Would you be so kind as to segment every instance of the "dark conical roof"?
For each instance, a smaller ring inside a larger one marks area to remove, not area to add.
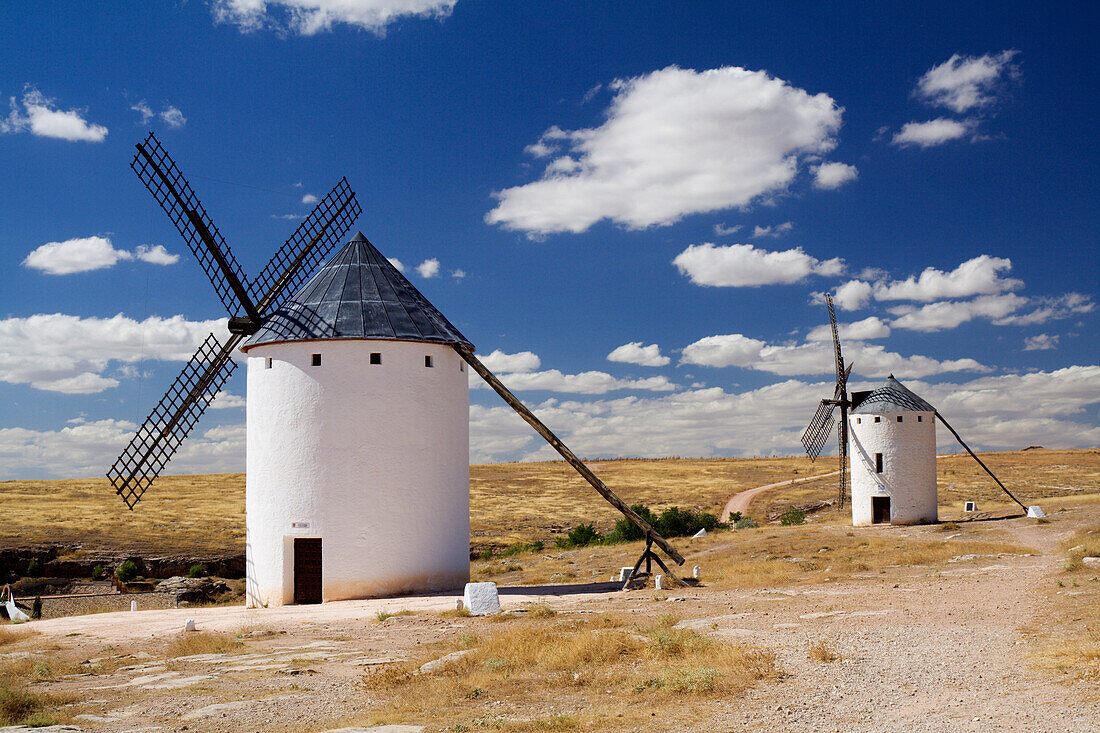
[[[472,345],[360,232],[328,262],[322,266],[296,294],[264,321],[263,326],[242,345],[243,350],[263,343],[327,339],[378,339],[459,344],[472,349]]]
[[[891,374],[880,387],[872,391],[855,406],[851,413],[877,413],[907,411],[919,411],[936,412],[935,408],[903,385]]]

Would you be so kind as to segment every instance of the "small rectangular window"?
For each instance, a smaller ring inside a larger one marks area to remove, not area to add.
[[[271,369],[272,367],[272,359],[271,357],[267,357],[264,361],[264,368],[267,369]]]
[[[878,416],[877,415],[874,419],[875,424],[876,423],[879,423],[881,420],[882,419]]]
[[[857,418],[857,424],[861,424],[861,418]]]
[[[460,368],[460,372],[464,372],[464,363],[462,362],[459,363]]]
[[[371,352],[369,355],[369,364],[374,365],[380,365],[382,362],[382,356],[380,352]]]
[[[917,416],[917,421],[920,422],[922,422],[922,416],[920,415]]]
[[[312,366],[321,366],[321,354],[317,353],[312,354],[312,358],[311,362]]]
[[[433,367],[433,357],[430,355],[425,355],[424,360],[424,366],[428,368]]]
[[[876,469],[876,473],[883,473],[883,453],[876,453],[875,456]]]
[[[901,415],[897,416],[897,422],[899,423],[903,422],[903,416],[899,416]]]

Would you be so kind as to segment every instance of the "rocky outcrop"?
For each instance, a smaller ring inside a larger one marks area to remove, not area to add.
[[[228,584],[221,580],[209,578],[194,578],[178,576],[173,576],[157,584],[154,592],[173,594],[178,601],[197,602],[207,602],[215,599],[221,595],[230,591]]]

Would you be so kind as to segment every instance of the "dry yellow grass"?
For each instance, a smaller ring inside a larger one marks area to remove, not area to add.
[[[229,634],[212,632],[193,631],[195,632],[183,632],[170,642],[165,652],[165,656],[169,659],[201,654],[223,654],[241,650],[244,645],[240,640]]]
[[[165,476],[158,480],[133,512],[127,510],[104,479],[0,482],[0,513],[7,519],[0,531],[0,547],[22,547],[39,544],[81,544],[84,548],[138,553],[237,554],[244,551],[244,474],[214,474],[193,476]],[[610,530],[618,515],[564,462],[475,465],[470,470],[472,544],[505,546],[522,541],[552,538],[556,533],[581,523],[594,523],[602,531]],[[757,486],[835,471],[836,458],[823,458],[812,464],[805,458],[792,458],[616,460],[591,462],[592,469],[629,504],[644,503],[657,510],[672,505],[718,513],[732,494]],[[1047,497],[1073,496],[1100,491],[1100,450],[1032,450],[983,454],[983,459],[1026,504]],[[981,509],[1014,506],[967,455],[939,459],[940,503],[946,518],[960,511],[962,500],[975,499]],[[757,500],[748,514],[761,519],[772,509],[806,501],[834,498],[837,478],[833,477],[772,491]]]
[[[483,636],[469,635],[457,645],[470,653],[435,672],[419,674],[417,667],[455,647],[436,647],[425,658],[375,671],[363,678],[368,697],[383,710],[377,722],[394,722],[412,718],[428,721],[434,726],[462,730],[485,726],[484,711],[505,700],[511,709],[553,700],[557,707],[548,717],[525,721],[497,721],[508,730],[565,729],[576,726],[599,729],[615,718],[617,728],[622,726],[623,699],[631,699],[630,712],[641,720],[686,696],[734,698],[758,682],[780,676],[772,652],[745,644],[733,644],[708,638],[693,631],[674,628],[675,617],[664,617],[649,626],[637,626],[618,616],[583,617],[543,616],[506,621]],[[690,720],[690,704],[676,707]]]

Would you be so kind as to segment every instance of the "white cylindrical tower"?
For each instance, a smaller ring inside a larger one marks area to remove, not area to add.
[[[869,393],[853,393],[854,406],[849,415],[852,515],[853,525],[930,523],[938,521],[936,469],[935,408],[906,388],[891,375],[881,387]]]
[[[378,596],[461,587],[469,578],[468,388],[466,365],[454,347],[471,345],[360,233],[264,324],[242,347],[248,357],[246,521],[247,529],[247,605],[254,607]]]

